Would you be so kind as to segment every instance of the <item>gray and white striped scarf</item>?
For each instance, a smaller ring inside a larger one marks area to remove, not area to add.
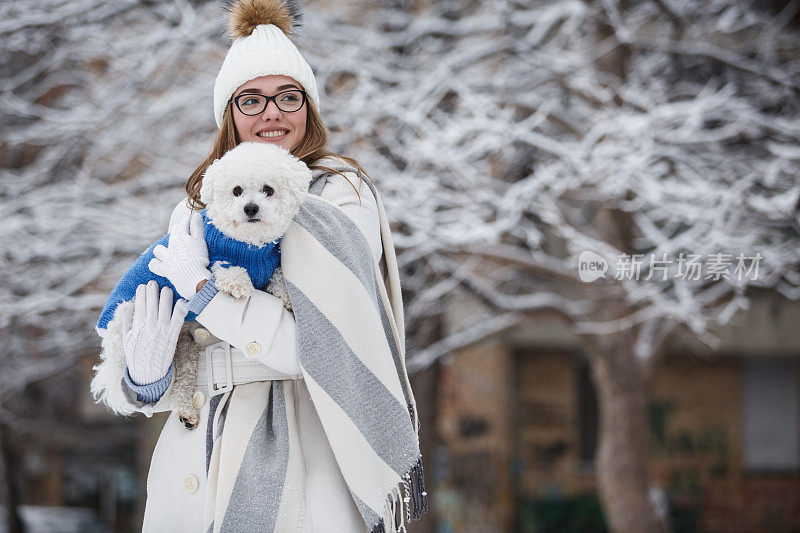
[[[282,267],[297,326],[297,349],[303,377],[344,479],[369,532],[405,531],[405,521],[417,520],[428,510],[419,445],[416,405],[405,367],[405,332],[398,270],[389,225],[380,197],[371,182],[366,180],[378,203],[385,273],[372,257],[367,240],[353,221],[337,205],[319,197],[327,171],[315,171],[308,197],[281,242]],[[288,380],[237,385],[231,392],[211,398],[207,437],[207,482],[204,531],[285,531],[295,529],[303,482],[303,468],[293,401],[295,382]],[[340,167],[338,171],[358,171]]]

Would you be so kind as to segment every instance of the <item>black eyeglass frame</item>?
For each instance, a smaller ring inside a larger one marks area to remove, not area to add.
[[[243,115],[250,116],[254,116],[259,115],[265,111],[271,101],[274,101],[280,111],[286,113],[293,113],[301,110],[305,104],[307,99],[307,95],[305,91],[298,89],[290,89],[276,94],[273,96],[268,96],[258,93],[243,93],[233,98],[232,100],[236,107]],[[300,105],[296,110],[288,111],[282,109],[278,102],[277,98],[283,94],[284,94],[289,92],[299,92],[302,96],[302,101]],[[265,98],[266,102],[261,110],[255,113],[247,113],[242,110],[239,104],[239,100],[244,97],[248,97],[250,96],[259,96]]]

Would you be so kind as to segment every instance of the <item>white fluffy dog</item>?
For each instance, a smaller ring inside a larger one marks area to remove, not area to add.
[[[247,142],[240,144],[210,165],[204,175],[200,192],[200,199],[207,207],[207,213],[214,226],[228,237],[256,246],[262,246],[279,238],[285,233],[307,192],[312,173],[305,165],[282,148],[272,144]],[[212,265],[217,289],[236,297],[249,296],[255,289],[245,268],[233,266],[225,268],[223,260]],[[266,290],[283,300],[285,306],[291,309],[279,267],[272,276]]]
[[[206,213],[209,220],[223,235],[258,248],[273,242],[285,233],[307,194],[311,173],[307,166],[280,147],[270,143],[242,143],[211,164],[204,174],[199,198],[207,207]],[[192,401],[197,372],[198,351],[189,335],[180,335],[174,362],[176,374],[171,394],[171,400],[181,422],[189,429],[196,427],[199,421],[199,414]],[[240,266],[230,266],[222,253],[222,260],[213,261],[220,255],[209,249],[216,288],[237,298],[249,296],[255,289],[251,276],[258,276]],[[288,310],[291,306],[279,266],[271,275],[266,290],[281,299]]]
[[[246,142],[240,144],[212,163],[205,172],[200,192],[200,199],[206,205],[209,217],[220,231],[231,238],[257,246],[269,243],[281,237],[288,228],[307,192],[312,173],[307,166],[279,146],[266,143]]]
[[[257,287],[281,298],[287,309],[291,307],[280,270],[275,241],[285,233],[307,194],[311,173],[307,166],[284,149],[274,144],[249,142],[239,144],[209,166],[203,177],[199,198],[207,207],[201,213],[206,221],[205,235],[216,288],[237,298],[249,296]],[[173,409],[187,428],[192,429],[199,423],[199,413],[192,403],[197,373],[198,349],[184,325],[179,337],[174,358],[175,380],[170,395]],[[101,362],[92,383],[92,392],[116,412],[126,414],[132,411],[116,390],[125,370],[125,356],[121,347],[120,326],[112,319],[104,338]],[[157,277],[144,266],[149,259],[146,251],[121,279],[107,303],[106,316],[117,316],[115,306],[132,304],[134,287]]]

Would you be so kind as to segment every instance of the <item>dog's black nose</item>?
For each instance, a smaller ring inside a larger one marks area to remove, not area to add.
[[[250,202],[243,207],[243,209],[246,215],[250,218],[254,217],[258,212],[259,211],[259,207],[256,203]]]

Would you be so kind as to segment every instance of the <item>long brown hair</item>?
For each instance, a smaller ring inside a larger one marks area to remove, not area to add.
[[[311,170],[318,169],[327,170],[345,176],[340,172],[328,167],[313,164],[324,157],[334,157],[342,160],[359,170],[361,176],[370,179],[364,170],[355,159],[334,153],[327,148],[329,133],[318,112],[311,101],[307,98],[306,103],[307,107],[306,132],[304,137],[298,146],[290,151],[293,155],[304,162]],[[235,128],[232,112],[232,105],[230,101],[225,110],[221,126],[215,138],[211,151],[189,177],[185,185],[189,205],[192,209],[199,210],[204,208],[205,204],[200,201],[200,192],[203,176],[210,165],[241,142]]]

